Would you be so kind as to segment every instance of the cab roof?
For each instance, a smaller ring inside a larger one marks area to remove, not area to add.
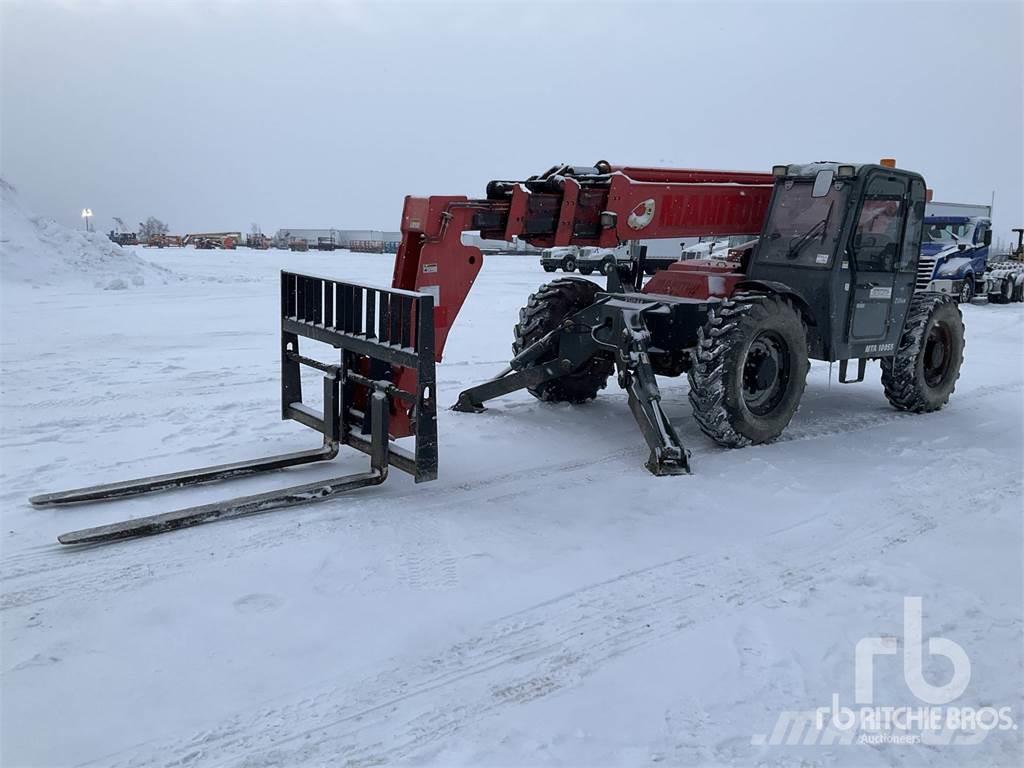
[[[814,178],[818,172],[825,170],[831,170],[836,173],[837,178],[845,178],[839,171],[840,167],[853,169],[852,175],[847,172],[846,178],[854,178],[874,169],[897,174],[921,178],[919,173],[905,169],[888,167],[875,163],[851,163],[832,161],[819,161],[811,163],[799,163],[785,164],[786,174],[780,178]]]

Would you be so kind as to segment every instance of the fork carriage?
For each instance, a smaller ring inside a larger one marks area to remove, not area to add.
[[[438,458],[436,422],[433,299],[429,294],[376,287],[281,271],[281,416],[320,432],[323,444],[320,448],[35,496],[29,500],[34,506],[52,506],[111,500],[207,483],[334,459],[344,444],[369,456],[370,466],[368,471],[66,533],[57,538],[63,544],[87,544],[161,533],[210,521],[271,510],[332,497],[342,492],[383,483],[391,466],[412,475],[416,483],[436,479]],[[301,373],[303,366],[323,372],[323,410],[319,411],[303,403]],[[326,363],[299,352],[300,336],[330,345],[340,352],[338,363]],[[413,437],[412,451],[394,444],[395,438]]]

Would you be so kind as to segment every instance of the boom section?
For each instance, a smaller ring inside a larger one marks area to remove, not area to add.
[[[433,295],[436,360],[440,362],[448,334],[483,264],[479,247],[462,243],[462,232],[478,232],[483,239],[510,242],[518,239],[538,247],[575,245],[613,248],[627,241],[724,235],[759,234],[769,205],[774,177],[767,173],[688,169],[662,169],[611,166],[602,162],[593,167],[559,166],[523,181],[497,180],[489,182],[483,200],[460,196],[405,197],[401,227],[402,237],[394,269],[392,287]]]

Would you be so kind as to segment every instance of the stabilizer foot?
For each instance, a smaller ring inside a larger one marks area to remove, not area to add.
[[[471,413],[480,413],[487,410],[483,404],[475,401],[468,390],[461,393],[457,402],[451,406],[451,410],[458,412]]]
[[[570,361],[564,360],[554,360],[543,364],[531,365],[521,370],[506,369],[493,379],[465,390],[460,394],[457,403],[451,407],[453,411],[478,413],[484,411],[484,402],[521,389],[536,386],[541,383],[560,377],[570,372],[572,368]]]
[[[651,473],[657,476],[668,476],[690,474],[689,460],[689,451],[683,449],[681,453],[675,452],[653,450],[645,466]]]

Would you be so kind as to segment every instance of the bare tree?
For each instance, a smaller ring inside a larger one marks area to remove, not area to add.
[[[168,233],[169,228],[163,221],[151,216],[143,223],[139,223],[139,237],[146,240],[157,235],[164,235]]]

